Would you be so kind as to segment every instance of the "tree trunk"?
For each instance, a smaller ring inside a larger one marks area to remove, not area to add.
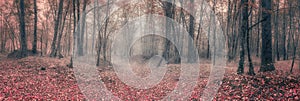
[[[59,56],[63,55],[61,53],[61,41],[63,34],[65,26],[66,18],[68,14],[68,11],[70,10],[67,9],[64,16],[61,27],[60,32],[58,38],[58,42],[57,47],[55,51],[57,51],[54,53],[58,53]],[[68,3],[70,3],[70,0],[68,0]],[[69,8],[69,4],[68,7],[66,8]]]
[[[83,11],[82,15],[81,24],[79,25],[82,25],[78,27],[80,27],[80,34],[79,38],[80,36],[79,40],[80,39],[79,43],[76,44],[80,45],[76,48],[78,48],[77,53],[78,51],[78,56],[83,56],[84,54],[83,50],[84,40],[85,29],[86,21],[86,10],[87,0],[84,0],[83,10],[82,13]]]
[[[20,0],[20,1],[19,5],[20,4],[19,19],[20,24],[19,25],[20,31],[20,35],[21,39],[20,37],[21,41],[20,39],[21,49],[21,53],[19,57],[20,58],[28,57],[27,56],[27,41],[26,37],[25,24],[25,11],[24,0]]]
[[[247,74],[252,76],[255,75],[253,63],[252,62],[251,53],[250,48],[251,50],[250,43],[250,33],[248,29],[249,28],[248,17],[249,17],[247,11],[248,13],[248,6],[250,5],[246,4],[246,6],[245,10],[246,8],[245,13],[246,11],[245,15],[246,13],[245,17],[247,17],[243,20],[247,21],[246,27],[247,25],[246,29],[246,33],[247,41],[246,39],[247,43],[247,50],[248,60],[249,66],[249,70]],[[248,2],[248,0],[244,0],[247,2]],[[251,11],[252,13],[252,8]]]
[[[98,8],[97,4],[95,3],[97,3],[96,0],[94,2],[94,6],[93,15],[94,13],[93,18],[93,33],[92,38],[93,36],[92,41],[92,47],[91,54],[94,55],[95,39],[96,35],[95,37],[96,29],[96,11]]]
[[[166,32],[165,33],[166,37],[169,37],[170,36],[171,26],[171,22],[169,20],[171,17],[173,20],[172,7],[171,0],[168,0],[168,2],[164,2],[164,7],[165,5],[164,10],[164,11],[166,18],[166,30],[165,28]],[[163,57],[167,60],[165,61],[169,62],[170,56],[169,57],[170,53],[170,46],[171,44],[169,40],[165,39],[164,50]]]
[[[54,35],[51,46],[51,52],[50,57],[55,57],[57,53],[56,52],[56,43],[58,31],[60,22],[60,20],[62,17],[62,13],[64,0],[60,0],[58,11],[58,13],[55,23],[54,31]]]
[[[245,53],[245,36],[247,32],[248,28],[248,3],[247,5],[248,1],[249,0],[242,0],[241,2],[242,8],[243,6],[242,10],[242,14],[241,18],[242,18],[241,22],[242,26],[241,24],[241,29],[239,33],[240,35],[240,57],[239,64],[237,72],[237,74],[242,74],[244,73],[244,69]]]
[[[282,28],[283,34],[282,33],[283,36],[283,41],[282,39],[283,45],[283,49],[282,47],[283,51],[283,56],[284,60],[287,60],[287,56],[286,45],[286,10],[284,9],[283,18],[283,22],[282,20],[283,24],[282,27],[283,25],[283,30]],[[284,1],[284,6],[285,8],[286,2],[286,1]]]
[[[195,28],[194,30],[195,25],[194,27],[195,24],[194,19],[193,13],[194,15],[194,7],[193,3],[194,5],[194,0],[190,0],[190,9],[191,13],[189,19],[190,20],[189,23],[189,35],[192,39],[189,38],[188,43],[188,62],[193,63],[196,61],[196,57],[194,55],[193,57],[194,50],[193,52],[194,48],[194,43],[193,45],[194,36]]]
[[[276,51],[277,62],[278,61],[280,61],[280,57],[279,46],[279,28],[278,30],[279,26],[278,24],[279,20],[279,12],[276,12],[275,19],[275,24],[274,22],[276,36],[275,39],[276,37],[275,41],[276,47],[275,45]],[[280,3],[279,0],[275,1],[277,2],[276,7],[276,9],[280,9],[279,8]]]
[[[291,67],[290,72],[291,74],[293,72],[293,68],[295,63],[296,56],[297,48],[299,44],[299,40],[300,36],[299,33],[297,34],[294,33],[293,37],[294,35],[296,38],[296,45],[295,42],[295,38],[293,38],[294,47],[293,48],[293,58]],[[300,14],[300,1],[296,2],[298,3],[298,13]],[[298,19],[298,26],[300,26],[300,19]],[[298,27],[298,31],[300,31],[300,27]],[[298,64],[299,66],[299,70],[300,68],[300,64]],[[300,17],[300,15],[298,16]]]
[[[259,23],[257,27],[257,35],[256,48],[256,57],[259,57],[260,50],[259,52],[260,48],[260,38],[261,34],[260,27],[261,24]],[[261,19],[262,9],[261,11],[261,6],[259,6],[259,8],[258,13],[259,11],[258,16],[257,22],[259,22]]]
[[[262,18],[267,20],[263,21],[265,22],[262,22],[262,41],[261,64],[260,71],[265,72],[270,71],[274,71],[275,69],[273,62],[272,53],[272,33],[271,16],[271,11],[272,5],[271,0],[261,0],[261,5],[264,10],[262,13]]]
[[[73,25],[74,23],[73,28],[73,42],[72,40],[73,44],[72,51],[72,55],[70,60],[70,64],[69,67],[72,68],[73,68],[73,60],[75,53],[75,48],[76,34],[76,24],[77,26],[76,21],[77,23],[76,14],[76,0],[73,0],[72,3],[73,8],[72,6],[73,10]]]
[[[34,0],[34,36],[33,40],[35,40],[33,42],[32,53],[35,54],[37,53],[37,20],[38,22],[37,13],[37,2],[38,1]]]

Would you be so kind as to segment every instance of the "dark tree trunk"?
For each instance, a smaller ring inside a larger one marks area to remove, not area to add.
[[[291,74],[293,72],[293,68],[295,63],[296,56],[297,46],[298,48],[299,36],[300,36],[298,33],[297,35],[293,35],[296,36],[296,41],[295,43],[295,39],[293,36],[293,41],[294,45],[293,50],[293,56],[292,63],[290,71]]]
[[[296,44],[295,42],[295,38],[293,38],[294,47],[293,48],[293,58],[291,67],[290,72],[291,74],[293,71],[293,70],[295,62],[296,56],[297,48],[299,44],[299,40],[300,36],[299,33],[297,34],[294,33],[294,37],[296,37]],[[298,12],[300,15],[300,1],[296,2],[298,3]],[[300,26],[300,19],[298,19],[298,26]],[[300,27],[298,27],[298,31],[300,31]],[[300,68],[300,65],[299,66]]]
[[[277,62],[278,61],[280,61],[280,57],[279,46],[279,28],[278,30],[279,26],[279,22],[278,24],[279,20],[279,12],[276,12],[275,20],[275,24],[274,22],[276,36],[275,39],[276,37],[275,41],[276,47],[275,45],[276,51]],[[279,0],[276,0],[277,5],[276,3],[276,9],[280,9],[279,8],[280,3]]]
[[[286,11],[284,8],[283,18],[283,22],[282,20],[283,24],[282,26],[283,26],[282,32],[283,30],[283,35],[282,33],[283,37],[282,41],[283,43],[283,56],[284,60],[287,60],[287,56],[286,43]],[[284,7],[286,5],[286,1],[284,1]]]
[[[252,62],[251,53],[250,48],[251,50],[250,43],[250,33],[248,29],[249,28],[248,17],[248,13],[244,16],[247,17],[243,20],[246,21],[247,21],[246,28],[246,35],[247,39],[246,37],[247,41],[246,39],[247,43],[247,50],[248,60],[249,66],[249,70],[247,74],[252,76],[255,75],[253,63]],[[245,12],[248,12],[248,6],[250,5],[246,4]],[[248,0],[244,0],[247,2],[248,2]],[[251,11],[252,13],[252,8]]]
[[[272,53],[272,33],[271,16],[271,11],[272,5],[271,0],[261,0],[261,5],[264,10],[262,13],[262,18],[267,20],[263,21],[265,22],[262,22],[262,41],[261,64],[260,71],[265,72],[270,71],[274,71],[275,69],[273,62]]]
[[[27,57],[27,42],[26,38],[25,23],[25,17],[24,19],[25,15],[25,11],[24,0],[20,0],[20,4],[19,2],[20,6],[19,16],[20,26],[19,24],[20,31],[20,35],[21,39],[20,37],[21,41],[20,39],[21,49],[21,55],[18,57],[21,58]]]
[[[166,29],[165,28],[166,32],[165,34],[167,38],[168,37],[170,36],[171,27],[171,23],[169,19],[171,18],[173,19],[172,9],[172,5],[173,4],[169,3],[173,1],[169,0],[168,1],[168,2],[164,2],[164,11],[166,18],[166,27],[165,25]],[[169,40],[165,39],[164,50],[163,56],[166,60],[167,61],[169,62],[170,54],[170,46],[171,44]]]
[[[33,54],[36,54],[37,52],[37,23],[38,19],[37,16],[37,2],[38,1],[34,0],[34,36],[33,41],[34,39],[33,43],[32,47],[33,45],[32,50]]]
[[[247,5],[248,0],[242,0],[241,2],[242,8],[243,6],[242,10],[242,14],[241,18],[242,18],[241,22],[242,26],[241,24],[241,30],[239,31],[240,37],[240,57],[239,64],[237,72],[237,74],[242,74],[244,73],[244,69],[245,55],[245,36],[247,32],[248,28],[248,3]]]

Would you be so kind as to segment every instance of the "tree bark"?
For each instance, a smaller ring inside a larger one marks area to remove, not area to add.
[[[28,57],[27,56],[27,41],[25,27],[25,17],[24,19],[25,15],[25,11],[24,0],[20,0],[19,4],[20,6],[19,16],[19,20],[20,24],[19,25],[20,31],[20,35],[21,39],[20,37],[21,41],[20,39],[21,49],[21,53],[19,57],[20,58]]]
[[[262,13],[262,18],[267,20],[263,22],[262,23],[262,41],[261,64],[260,71],[265,72],[270,71],[274,71],[275,69],[273,62],[272,53],[272,33],[271,16],[271,11],[272,5],[271,0],[261,0],[261,4],[262,8],[264,11]]]
[[[276,37],[275,41],[276,47],[275,45],[276,49],[276,53],[277,61],[280,61],[280,57],[279,46],[279,28],[278,30],[279,26],[278,23],[279,25],[278,21],[279,23],[279,12],[276,12],[275,20],[275,24],[274,22],[276,36],[275,39]],[[280,4],[279,0],[276,0],[277,3],[276,8],[279,9],[279,6]]]
[[[56,43],[58,31],[60,22],[60,20],[62,17],[62,13],[64,0],[60,0],[58,11],[57,17],[55,23],[54,31],[54,35],[51,46],[51,52],[50,57],[55,57],[56,55]]]
[[[283,30],[283,35],[282,33],[283,37],[282,41],[283,43],[283,49],[282,47],[283,51],[283,56],[284,60],[287,60],[287,56],[286,45],[286,11],[284,8],[283,18],[283,26],[282,24],[283,27],[282,32]],[[285,8],[286,2],[286,1],[284,1],[284,6]]]
[[[255,75],[253,63],[252,62],[251,53],[250,48],[251,50],[250,43],[250,36],[248,18],[249,17],[248,12],[248,6],[250,5],[246,4],[245,12],[247,12],[247,14],[245,13],[246,14],[245,17],[247,17],[243,20],[247,21],[246,28],[246,35],[247,39],[246,37],[247,41],[246,39],[247,43],[247,50],[248,60],[249,66],[249,70],[247,74],[252,76]],[[248,0],[244,0],[247,2],[248,2]],[[252,8],[251,11],[252,13]]]
[[[242,14],[241,18],[242,18],[241,22],[242,26],[241,24],[241,29],[239,33],[240,35],[240,57],[239,64],[237,72],[237,74],[242,74],[244,73],[244,69],[245,53],[245,36],[247,32],[248,28],[248,3],[247,5],[248,1],[249,0],[242,0],[241,2],[242,8],[243,6],[242,10]]]
[[[165,28],[166,26],[165,31],[166,29],[165,33],[166,37],[169,37],[170,36],[171,28],[171,22],[168,20],[171,18],[173,19],[172,9],[172,5],[173,4],[169,3],[173,1],[169,0],[168,1],[168,2],[164,2],[164,8],[163,6],[164,10],[164,11],[166,18],[166,24]],[[170,53],[170,46],[171,44],[169,40],[167,39],[165,39],[164,50],[163,57],[167,60],[165,61],[169,62],[170,56],[169,57]]]
[[[55,51],[57,51],[54,53],[58,53],[59,56],[63,55],[61,53],[61,41],[63,34],[65,26],[66,18],[68,14],[69,9],[67,9],[65,13],[64,18],[63,17],[62,21],[63,19],[60,31],[58,38],[58,42],[57,47]],[[70,3],[70,0],[68,0],[68,3]],[[66,7],[69,8],[69,5]]]
[[[37,14],[37,2],[38,1],[34,0],[34,36],[33,40],[35,40],[33,42],[32,53],[35,54],[37,53],[37,23],[38,19]]]

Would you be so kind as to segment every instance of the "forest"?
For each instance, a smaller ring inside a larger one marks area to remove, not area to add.
[[[300,5],[300,0],[0,0],[0,101],[19,100],[97,100],[103,101],[112,100],[121,100],[130,101],[143,100],[147,101],[166,100],[189,100],[193,101],[210,100],[216,101],[223,100],[271,100],[296,101],[300,100]]]

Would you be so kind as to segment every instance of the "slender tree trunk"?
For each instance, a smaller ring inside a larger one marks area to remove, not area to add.
[[[93,19],[94,17],[93,22],[93,33],[92,37],[93,35],[92,42],[92,47],[91,54],[94,55],[95,39],[96,35],[95,37],[96,29],[96,11],[98,8],[97,4],[95,3],[97,3],[96,0],[94,2],[94,6],[93,15],[94,13]]]
[[[287,56],[286,43],[286,10],[284,9],[283,18],[283,22],[282,20],[283,24],[282,27],[283,25],[283,30],[282,28],[283,34],[282,33],[283,36],[283,41],[282,39],[283,45],[283,56],[284,60],[287,60]],[[284,6],[285,8],[286,2],[286,1],[284,1]]]
[[[37,2],[38,1],[34,0],[34,36],[33,40],[35,40],[33,42],[32,53],[35,54],[37,53],[37,20],[38,22],[37,13]]]
[[[67,55],[68,55],[72,54],[70,53],[71,51],[71,47],[72,33],[71,35],[72,31],[71,29],[73,28],[71,27],[72,21],[72,14],[70,11],[69,15],[69,19],[68,32],[68,41],[67,39],[68,43],[67,47],[68,47],[67,51]],[[71,1],[70,0],[70,2],[71,2]]]
[[[108,36],[107,32],[109,20],[109,15],[108,17],[109,9],[109,4],[110,0],[107,0],[108,5],[107,3],[106,19],[105,24],[104,34],[103,45],[103,50],[102,48],[103,52],[103,55],[104,65],[107,65],[107,44]]]
[[[276,35],[275,39],[276,37],[275,41],[276,47],[275,45],[276,49],[276,53],[277,61],[280,61],[280,57],[279,46],[279,28],[278,30],[279,26],[278,24],[279,20],[279,12],[276,12],[275,21],[274,26],[275,24],[275,31]],[[278,1],[280,0],[275,1],[277,2],[276,9],[279,9],[280,2]]]
[[[231,37],[229,30],[230,32],[231,19],[232,11],[231,4],[232,6],[231,1],[232,0],[228,0],[228,4],[227,7],[228,5],[227,12],[227,25],[226,29],[227,41],[228,53],[227,51],[228,55],[228,60],[230,61],[232,57],[232,55],[231,57],[232,51],[229,49],[233,46],[231,46],[232,42],[231,44],[232,40],[231,42],[232,38],[232,35]]]
[[[300,35],[298,34],[296,35],[292,35],[295,36],[296,36],[296,43],[295,41],[295,37],[293,37],[293,41],[294,45],[293,50],[293,58],[291,67],[290,72],[291,74],[293,72],[293,68],[295,63],[296,56],[297,46],[298,48],[299,37]]]
[[[97,23],[97,27],[98,31],[97,30],[98,34],[98,40],[97,44],[98,42],[96,49],[97,47],[96,55],[97,53],[97,59],[96,66],[100,66],[100,60],[101,56],[100,58],[101,54],[102,42],[102,37],[100,32],[102,32],[98,30],[101,28],[101,27],[99,23]],[[100,14],[98,10],[96,12],[97,22],[99,22],[99,19],[100,15],[98,14]],[[99,0],[95,1],[98,3],[96,3],[98,8],[99,5],[97,4],[99,4],[98,1]]]
[[[45,30],[44,23],[43,26],[42,24],[43,28],[40,39],[40,50],[41,48],[40,52],[40,56],[43,56],[43,37]]]
[[[293,58],[291,67],[290,72],[291,74],[293,71],[293,70],[295,62],[296,56],[297,48],[299,44],[299,40],[300,36],[299,33],[297,34],[293,33],[295,34],[292,36],[296,36],[293,39],[294,44],[293,51]],[[298,13],[300,14],[300,1],[296,2],[298,3]],[[298,32],[300,31],[300,19],[298,19]],[[300,64],[298,64],[299,66],[299,71],[300,69]],[[296,38],[296,45],[295,43],[295,39]],[[300,15],[298,16],[300,17]]]
[[[251,53],[250,48],[251,50],[250,43],[250,33],[248,29],[249,27],[248,18],[248,13],[247,14],[246,13],[247,17],[245,16],[246,17],[245,20],[246,21],[247,21],[246,27],[247,25],[246,30],[246,35],[247,39],[246,37],[247,41],[246,39],[247,45],[247,50],[248,60],[249,66],[249,70],[247,74],[252,76],[255,75],[253,63],[252,62]],[[246,4],[247,10],[244,11],[247,12],[248,12],[248,8],[248,6],[250,5]],[[248,2],[248,0],[246,0],[244,1]],[[252,12],[252,8],[251,11],[250,12]],[[252,19],[251,20],[252,22]]]
[[[288,40],[287,49],[287,59],[289,59],[289,54],[290,56],[289,52],[292,52],[290,50],[292,45],[291,44],[291,40],[294,40],[290,38],[294,37],[293,36],[293,26],[294,28],[293,23],[293,14],[292,5],[292,1],[290,0],[291,1],[287,1],[289,5],[289,30],[287,31],[289,31],[288,35],[288,39],[287,42]]]
[[[257,34],[256,47],[256,57],[259,57],[260,49],[260,38],[261,34],[260,25],[262,24],[259,23],[257,29]],[[258,22],[261,20],[262,9],[260,5],[259,8],[258,13],[259,11],[258,16],[257,22]]]

